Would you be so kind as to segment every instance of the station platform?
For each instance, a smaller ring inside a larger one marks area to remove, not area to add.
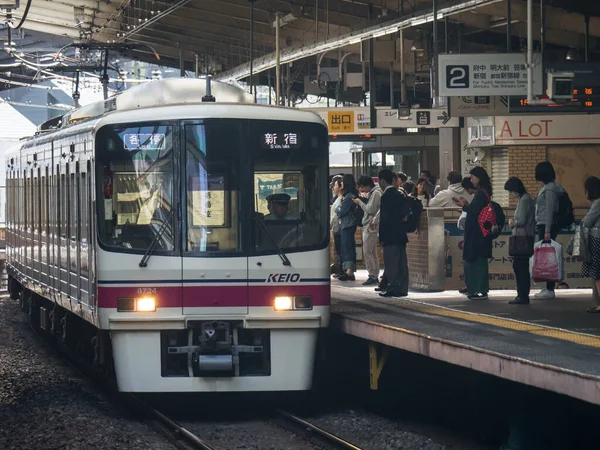
[[[586,308],[592,306],[591,290],[557,290],[557,298],[549,300],[532,299],[530,305],[509,305],[508,301],[517,296],[514,290],[491,291],[489,300],[470,300],[456,291],[436,292],[410,292],[406,298],[382,298],[370,287],[361,287],[367,275],[359,272],[356,282],[332,281],[332,309],[331,327],[351,335],[370,341],[371,389],[377,389],[377,381],[387,353],[386,345],[524,384],[566,395],[595,404],[600,405],[600,315],[585,313]]]

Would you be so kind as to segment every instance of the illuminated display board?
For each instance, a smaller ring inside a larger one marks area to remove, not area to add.
[[[521,114],[528,113],[545,113],[550,114],[555,113],[559,114],[564,113],[595,113],[600,112],[600,64],[567,63],[565,64],[555,64],[547,71],[557,73],[573,73],[572,90],[573,98],[569,101],[544,105],[528,105],[526,97],[511,96],[509,99],[509,113]],[[548,98],[542,98],[542,100],[548,100]]]

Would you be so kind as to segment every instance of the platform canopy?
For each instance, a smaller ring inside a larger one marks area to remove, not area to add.
[[[7,43],[8,20],[13,28],[20,25],[21,33],[34,39],[40,32],[55,38],[45,38],[49,47],[54,48],[65,39],[77,43],[99,43],[117,47],[127,44],[129,55],[140,60],[205,73],[210,72],[223,81],[248,79],[251,53],[254,59],[255,82],[268,85],[275,63],[275,24],[277,14],[281,18],[280,43],[282,64],[292,63],[288,79],[292,90],[301,93],[317,90],[329,95],[327,84],[336,76],[325,68],[337,68],[342,60],[347,73],[362,73],[367,56],[369,38],[376,38],[374,61],[383,85],[391,83],[398,89],[401,53],[404,61],[406,86],[416,92],[428,93],[431,63],[434,48],[432,0],[101,0],[0,0],[0,43]],[[439,52],[484,53],[505,52],[508,46],[514,52],[524,51],[526,43],[526,0],[511,0],[510,21],[506,0],[437,0],[437,48]],[[587,41],[589,61],[600,61],[600,2],[585,0],[543,0],[544,53],[547,60],[583,59]],[[534,14],[536,49],[540,49],[541,11],[540,0],[535,0]],[[10,61],[11,55],[3,54],[0,65]],[[586,40],[586,13],[590,17]],[[355,85],[366,78],[358,76],[354,78]],[[398,42],[401,29],[403,33],[403,46]],[[317,87],[307,88],[306,82],[316,83]],[[13,3],[19,4],[11,10],[7,9]],[[12,38],[20,31],[13,29]],[[360,91],[369,90],[365,84]],[[17,51],[22,50],[16,40]],[[507,29],[512,37],[507,40]]]

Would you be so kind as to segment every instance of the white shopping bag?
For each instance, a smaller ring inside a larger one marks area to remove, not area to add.
[[[535,243],[534,248],[534,255],[530,259],[530,272],[532,284],[535,284],[536,282],[534,278],[534,266],[536,263],[536,256],[539,256],[541,252],[537,250],[543,247],[550,247],[554,251],[558,265],[558,274],[557,279],[552,281],[558,282],[562,282],[564,278],[564,273],[563,250],[562,245],[553,240],[548,243],[548,242],[539,241]],[[541,283],[545,283],[545,281],[540,281]]]

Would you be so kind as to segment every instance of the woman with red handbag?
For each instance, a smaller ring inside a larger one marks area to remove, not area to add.
[[[463,209],[467,214],[465,222],[465,229],[463,251],[463,257],[465,268],[465,279],[469,293],[468,298],[472,300],[481,299],[487,299],[489,288],[489,260],[492,256],[492,238],[489,234],[485,237],[479,222],[480,214],[491,203],[492,189],[490,178],[486,170],[479,166],[474,168],[470,171],[472,183],[477,190],[470,205],[464,198],[456,199],[455,203]]]
[[[530,258],[533,254],[535,230],[536,225],[535,220],[535,204],[533,200],[526,190],[522,181],[516,177],[510,177],[505,184],[504,189],[508,191],[510,195],[518,199],[518,203],[513,219],[509,219],[509,225],[512,229],[512,235],[509,240],[509,256],[513,257],[513,269],[515,274],[517,286],[517,297],[508,304],[529,304],[529,298],[531,283],[529,267],[529,262]]]

